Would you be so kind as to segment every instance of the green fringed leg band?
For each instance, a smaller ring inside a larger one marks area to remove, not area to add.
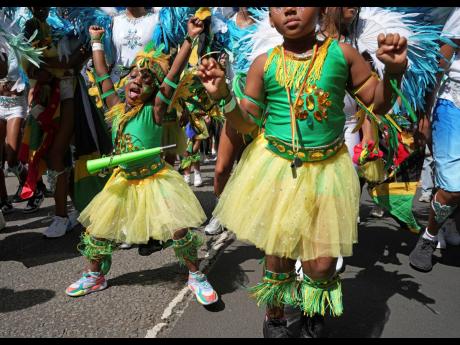
[[[182,170],[184,170],[190,167],[193,163],[200,162],[201,158],[201,156],[200,152],[197,152],[196,154],[186,157],[182,158],[180,166],[181,171]]]
[[[192,163],[192,156],[187,156],[189,157],[183,157],[181,161],[180,168],[180,170],[184,170],[190,167]]]
[[[112,254],[116,244],[110,241],[106,240],[97,240],[93,238],[90,234],[85,232],[81,237],[81,240],[77,247],[80,253],[90,261],[99,261],[101,269],[102,274],[106,275],[109,271],[111,266],[112,260]]]
[[[330,315],[335,316],[340,316],[343,312],[342,295],[341,282],[338,275],[329,280],[323,281],[314,281],[304,274],[303,280],[301,283],[301,300],[300,307],[307,316],[311,317],[316,314],[325,315],[327,307],[330,311]]]
[[[181,265],[185,266],[186,264],[185,260],[192,262],[196,262],[198,258],[198,248],[202,246],[204,242],[203,238],[196,233],[189,230],[186,235],[182,238],[178,240],[173,240],[173,245],[174,251]]]
[[[199,152],[195,153],[194,155],[190,156],[192,164],[198,162],[200,162],[201,158],[201,153]]]
[[[264,276],[262,282],[249,289],[250,296],[256,300],[258,306],[263,305],[270,307],[281,307],[284,305],[290,305],[295,306],[299,304],[300,297],[299,290],[299,283],[296,278],[297,276],[294,270],[288,273],[277,273],[265,270]]]

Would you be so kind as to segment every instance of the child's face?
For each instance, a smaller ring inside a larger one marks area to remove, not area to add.
[[[302,38],[314,31],[319,14],[320,7],[270,7],[270,22],[283,37],[291,39]]]
[[[154,90],[154,78],[151,72],[147,69],[143,69],[133,68],[128,77],[128,82],[125,88],[125,94],[128,104],[132,105],[146,102],[152,97]]]
[[[45,21],[49,14],[50,8],[48,7],[32,7],[31,9],[33,16],[41,21]]]

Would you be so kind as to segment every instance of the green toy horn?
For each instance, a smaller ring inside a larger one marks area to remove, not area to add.
[[[157,155],[163,152],[168,149],[176,147],[176,144],[168,145],[168,146],[153,148],[115,155],[92,160],[88,160],[86,165],[88,170],[89,174],[93,174],[103,169],[107,168],[111,168],[117,166],[121,164],[125,164],[137,161],[145,158],[151,156]]]

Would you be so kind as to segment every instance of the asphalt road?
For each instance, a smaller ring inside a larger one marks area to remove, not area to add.
[[[369,196],[365,193],[362,200],[362,206],[360,214],[362,222],[359,228],[359,243],[355,245],[353,257],[345,258],[346,269],[342,276],[344,315],[339,319],[327,318],[325,335],[333,338],[340,337],[416,337],[427,338],[460,336],[459,318],[460,314],[460,247],[449,247],[444,251],[437,250],[434,269],[428,273],[417,272],[409,266],[408,255],[416,243],[417,235],[401,229],[394,220],[386,216],[381,219],[367,217],[372,206]],[[219,293],[222,301],[218,307],[208,310],[192,302],[186,310],[168,331],[159,335],[163,337],[262,337],[262,323],[264,316],[264,308],[258,308],[255,302],[248,297],[246,288],[257,284],[261,280],[262,266],[259,262],[263,254],[252,246],[235,240],[221,254],[208,275]],[[428,204],[415,201],[414,210],[422,225],[426,225]],[[295,311],[289,317],[295,321],[296,317]]]
[[[39,212],[27,216],[18,211],[6,216],[7,228],[0,231],[0,337],[261,337],[264,311],[248,298],[246,287],[256,284],[260,278],[262,253],[253,247],[235,240],[230,234],[211,237],[200,252],[201,258],[217,256],[203,262],[209,269],[209,279],[220,295],[222,301],[211,308],[204,308],[195,302],[186,288],[187,271],[178,265],[171,248],[147,257],[139,256],[135,247],[115,252],[108,280],[109,289],[80,298],[70,298],[64,294],[65,287],[80,277],[85,261],[76,250],[81,228],[75,228],[64,237],[53,240],[44,239],[41,234],[50,223],[53,212],[53,200],[47,197]],[[332,337],[459,337],[458,319],[460,312],[460,247],[452,248],[436,253],[436,263],[432,272],[424,274],[413,270],[408,264],[408,255],[416,241],[416,235],[398,228],[397,223],[390,218],[376,219],[367,217],[370,207],[369,198],[364,196],[359,237],[353,257],[345,259],[346,272],[342,275],[345,313],[341,319],[327,319],[327,333]],[[204,187],[193,188],[209,218],[215,202],[212,190],[213,164],[203,165]],[[424,224],[427,217],[427,205],[415,202],[415,211]],[[15,177],[7,177],[8,190],[12,195],[18,186]],[[15,204],[18,209],[24,208],[25,204]]]

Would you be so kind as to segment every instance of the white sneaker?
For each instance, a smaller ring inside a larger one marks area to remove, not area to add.
[[[372,217],[381,218],[383,217],[385,210],[382,208],[378,206],[374,206],[370,212],[370,214]]]
[[[184,180],[186,184],[191,185],[191,175],[184,175],[183,178],[184,176]]]
[[[451,218],[449,218],[443,225],[438,233],[442,233],[446,243],[453,246],[459,246],[460,244],[460,235],[458,231],[457,230],[455,219]]]
[[[47,238],[56,238],[64,236],[68,230],[69,231],[71,229],[70,225],[70,221],[67,217],[53,216],[53,221],[49,227],[43,232],[43,235]]]
[[[4,218],[3,214],[0,210],[0,230],[3,230],[6,226],[6,222]]]
[[[203,185],[203,183],[202,178],[200,173],[195,172],[194,175],[194,185],[195,187],[199,187]]]
[[[209,223],[205,228],[204,231],[206,235],[216,235],[221,233],[224,231],[224,227],[222,226],[217,218],[213,217],[212,217]]]
[[[78,223],[79,212],[75,209],[68,213],[68,217],[70,222],[70,228],[73,229],[79,222]]]
[[[130,249],[132,246],[132,244],[127,243],[123,243],[118,247],[121,249]]]
[[[446,247],[446,241],[444,235],[444,233],[441,228],[438,232],[438,238],[437,249],[445,249]]]
[[[431,201],[431,193],[422,193],[422,194],[419,199],[419,202],[423,202],[428,203]]]

